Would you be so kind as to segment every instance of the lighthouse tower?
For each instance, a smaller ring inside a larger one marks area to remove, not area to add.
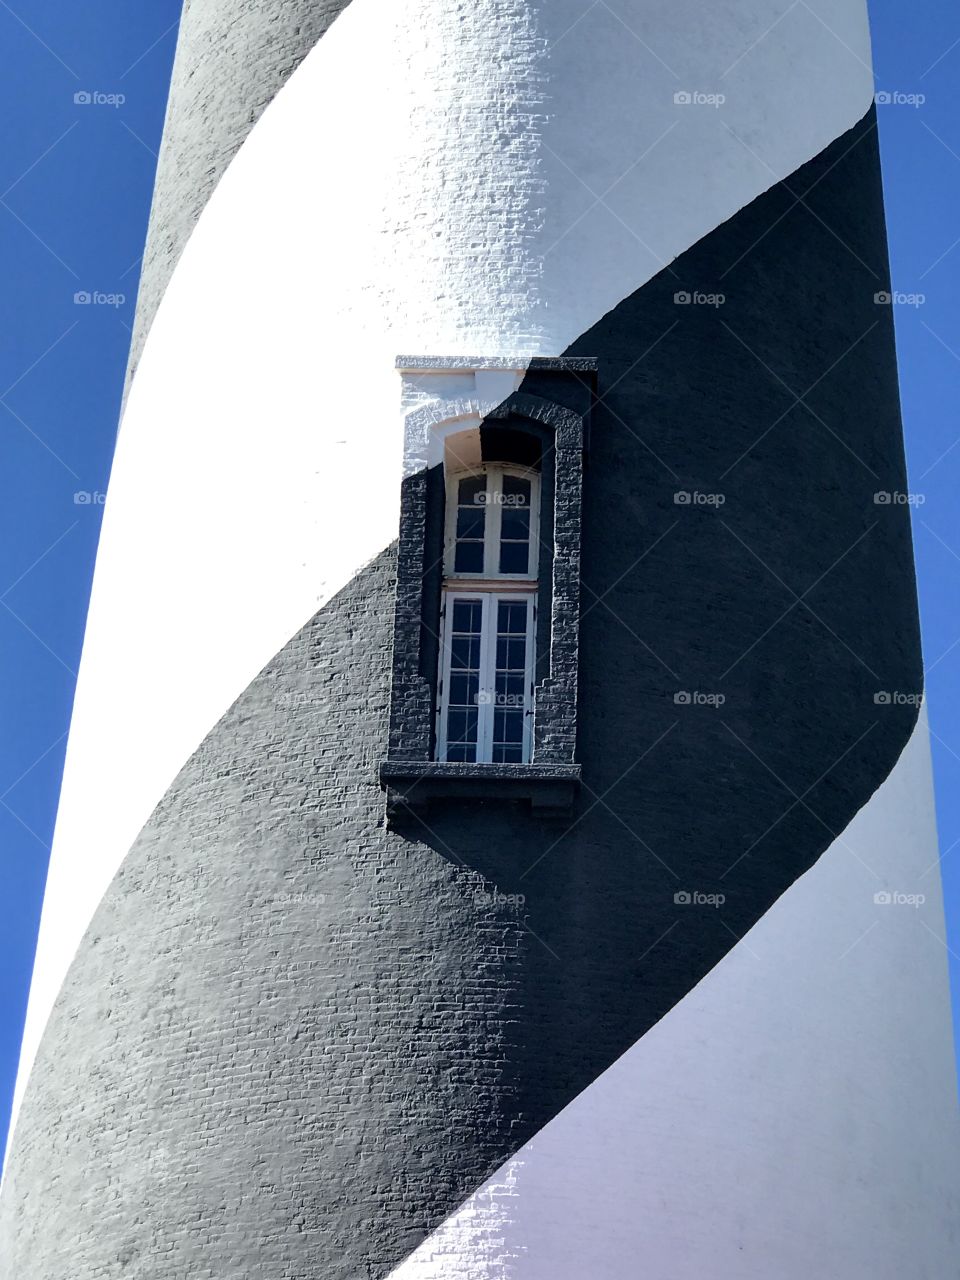
[[[21,1280],[584,1280],[944,1279],[957,1274],[960,1135],[920,645],[865,0],[187,0],[154,199],[126,405],[106,506],[0,1204],[0,1273]]]

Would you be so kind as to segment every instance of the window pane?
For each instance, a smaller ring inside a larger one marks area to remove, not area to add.
[[[497,642],[497,673],[508,671],[521,673],[525,671],[526,663],[526,644],[525,639],[519,638],[515,639],[500,637]]]
[[[465,539],[483,540],[486,510],[482,505],[475,507],[458,507],[456,535],[458,541]]]
[[[532,487],[529,479],[506,475],[502,479],[502,488],[500,514],[501,518],[501,528],[499,554],[499,572],[507,574],[526,574],[530,572],[530,536],[532,505]]]
[[[453,616],[452,621],[454,634],[479,634],[481,628],[482,604],[480,600],[473,599],[469,600],[455,600],[453,606]]]
[[[479,690],[479,678],[477,674],[451,673],[449,702],[451,706],[464,707],[476,707]]]
[[[523,707],[525,699],[525,675],[513,675],[500,672],[496,678],[496,703],[498,707]]]
[[[480,638],[453,636],[451,644],[451,667],[453,671],[462,670],[478,671],[480,658]]]
[[[529,508],[531,504],[531,480],[505,474],[503,478],[503,494],[505,507],[519,508],[524,507]]]
[[[483,610],[483,601],[479,598],[450,600],[449,609],[451,664],[445,716],[446,758],[449,762],[474,763],[477,755],[479,672]]]
[[[511,710],[507,711],[497,710],[495,714],[494,733],[494,742],[501,744],[522,744],[524,711]]]
[[[530,547],[528,543],[501,543],[499,571],[504,574],[529,574]]]
[[[527,626],[528,606],[527,602],[500,601],[498,607],[498,634],[526,635]]]
[[[482,573],[484,565],[484,550],[482,542],[457,542],[454,569],[458,573]]]
[[[530,602],[525,600],[500,600],[497,604],[497,640],[492,737],[492,760],[496,763],[522,763],[524,759],[523,741],[528,707],[527,671],[527,627],[529,618]]]
[[[475,744],[477,736],[477,709],[461,709],[451,708],[448,714],[447,735],[448,744],[452,745]]]
[[[486,477],[481,475],[468,477],[460,480],[458,488],[458,506],[478,506],[482,511],[486,492]]]
[[[530,533],[530,512],[526,509],[514,509],[504,506],[501,517],[501,535],[504,541],[529,541]]]
[[[458,481],[455,540],[454,573],[482,573],[484,568],[484,541],[486,530],[486,493],[487,481],[485,476],[471,476]]]

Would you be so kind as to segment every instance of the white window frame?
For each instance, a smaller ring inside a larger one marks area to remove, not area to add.
[[[538,575],[540,544],[539,539],[540,477],[538,472],[520,466],[491,464],[480,468],[467,468],[446,475],[446,510],[444,552],[444,571],[449,579],[462,580],[536,581]],[[503,480],[506,475],[529,480],[531,487],[530,510],[530,545],[527,573],[500,573],[499,562],[503,504]],[[478,572],[455,571],[456,537],[459,485],[462,480],[482,476],[486,478],[486,515],[484,533],[484,569]]]
[[[476,763],[493,763],[493,741],[496,706],[496,681],[497,625],[500,602],[527,602],[526,656],[523,715],[522,763],[531,763],[532,756],[533,701],[537,599],[536,591],[497,591],[465,588],[444,591],[440,635],[441,649],[440,682],[437,701],[437,757],[439,761],[447,761],[447,726],[451,680],[453,603],[458,600],[481,601],[481,616]]]

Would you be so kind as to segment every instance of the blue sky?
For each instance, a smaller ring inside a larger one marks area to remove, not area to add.
[[[96,499],[106,491],[180,2],[164,0],[133,6],[125,0],[13,0],[0,0],[0,279],[0,475],[3,479],[0,507],[0,1135],[7,1123],[102,507]],[[905,13],[901,1],[871,0],[878,91],[925,97],[921,105],[893,102],[879,108],[894,286],[903,294],[924,295],[920,305],[897,305],[896,314],[911,491],[923,498],[914,515],[954,990],[960,990],[960,589],[960,307],[960,225],[960,14],[953,0],[932,0]],[[76,294],[102,295],[97,302],[77,303]],[[75,101],[77,95],[102,95],[103,101]]]

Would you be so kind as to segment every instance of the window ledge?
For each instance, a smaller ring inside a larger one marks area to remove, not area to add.
[[[544,813],[564,814],[570,810],[580,785],[581,770],[579,765],[530,764],[470,764],[417,761],[384,761],[380,767],[380,782],[387,792],[388,816],[395,819],[407,811],[425,808],[435,801],[451,799],[487,799],[528,802],[534,810]]]

